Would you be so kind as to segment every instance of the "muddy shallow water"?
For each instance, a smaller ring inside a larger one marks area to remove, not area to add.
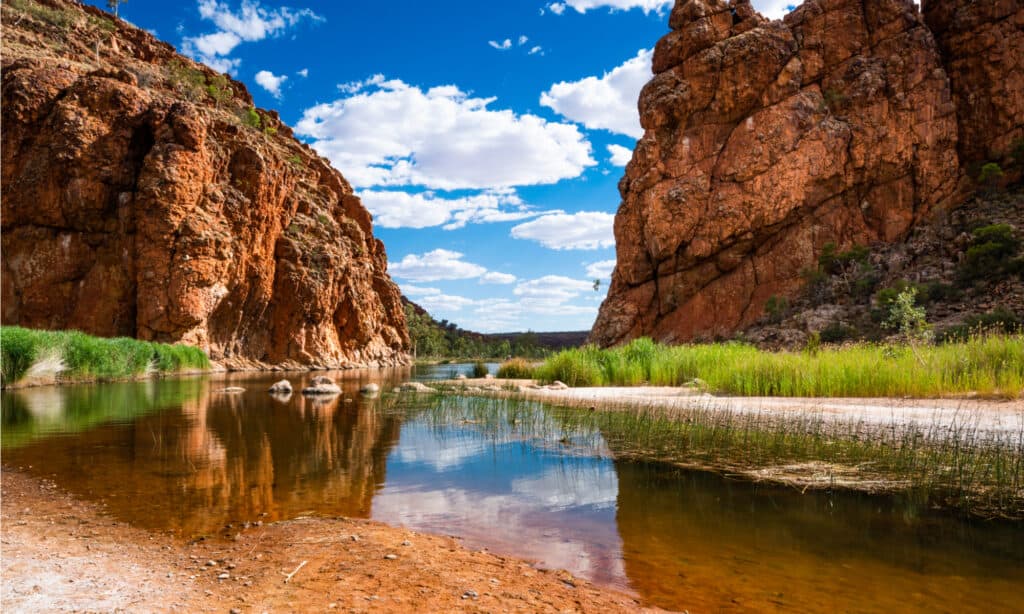
[[[431,412],[414,406],[396,410],[384,399],[368,400],[357,394],[360,385],[377,380],[385,388],[410,377],[448,377],[447,368],[438,373],[352,372],[344,374],[344,395],[333,399],[273,398],[263,390],[281,374],[203,378],[22,390],[3,393],[3,463],[53,479],[61,489],[101,504],[114,517],[153,531],[170,531],[184,539],[217,534],[225,525],[315,515],[366,517],[431,532],[461,536],[467,545],[538,560],[542,566],[564,568],[600,583],[630,590],[652,605],[692,611],[1013,611],[1020,607],[1024,578],[1024,528],[1014,524],[970,522],[923,510],[905,498],[807,491],[759,485],[656,464],[617,460],[597,436],[569,441],[552,422],[525,435],[501,426],[513,422],[505,415],[486,426],[472,416]],[[293,373],[289,379],[300,386],[310,375]],[[234,385],[247,388],[240,394],[220,391]]]

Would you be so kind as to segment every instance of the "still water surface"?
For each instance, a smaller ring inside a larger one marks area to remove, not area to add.
[[[344,394],[334,399],[274,398],[263,391],[279,376],[235,376],[214,381],[203,378],[23,390],[2,393],[3,463],[54,479],[61,488],[103,505],[112,516],[152,530],[173,532],[185,538],[217,534],[226,524],[312,515],[367,517],[420,530],[461,536],[466,545],[538,560],[542,566],[564,568],[599,583],[635,592],[649,604],[695,612],[783,611],[856,612],[902,611],[1013,612],[1024,606],[1024,529],[1012,524],[967,522],[922,510],[897,497],[800,492],[787,488],[767,487],[652,463],[616,460],[598,434],[583,441],[566,441],[552,420],[533,430],[485,426],[473,417],[361,398],[357,389],[372,380],[386,389],[411,377],[448,376],[448,372],[404,372],[344,372]],[[217,392],[230,384],[247,388],[240,394]],[[289,379],[300,387],[309,374],[292,374]]]

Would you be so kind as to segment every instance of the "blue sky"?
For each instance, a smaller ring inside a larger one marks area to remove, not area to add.
[[[589,329],[608,286],[615,256],[612,220],[619,201],[617,185],[641,131],[635,105],[639,90],[650,77],[650,52],[666,31],[671,0],[470,1],[307,2],[188,0],[178,3],[129,2],[121,7],[121,16],[176,46],[180,51],[246,83],[259,107],[277,110],[284,121],[343,173],[374,215],[375,234],[386,243],[391,274],[408,296],[436,316],[482,332],[573,330]],[[769,17],[780,17],[788,3],[765,0],[753,3]]]

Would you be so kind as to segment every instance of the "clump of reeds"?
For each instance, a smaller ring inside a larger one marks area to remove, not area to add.
[[[472,377],[477,378],[482,378],[488,375],[489,371],[488,367],[484,362],[480,361],[476,361],[473,365],[472,370]]]
[[[534,366],[528,361],[522,358],[513,358],[504,362],[499,366],[496,377],[500,378],[515,379],[533,379]]]
[[[1024,422],[1018,431],[995,434],[980,429],[968,413],[951,425],[938,421],[926,426],[913,422],[874,426],[836,418],[824,413],[777,414],[736,412],[716,407],[712,402],[680,408],[603,404],[600,411],[561,406],[555,407],[524,399],[438,396],[431,407],[415,410],[426,412],[435,424],[471,425],[498,440],[520,439],[555,446],[561,452],[598,454],[609,450],[617,458],[637,458],[816,488],[842,488],[880,492],[903,491],[929,504],[958,509],[971,514],[1024,518]],[[787,468],[809,464],[830,475],[816,482],[794,481]],[[592,406],[594,400],[578,402]]]
[[[964,341],[934,345],[884,345],[864,344],[822,348],[815,351],[790,351],[768,352],[737,342],[667,346],[643,338],[616,348],[600,349],[590,346],[562,351],[551,357],[535,370],[534,377],[543,381],[560,380],[571,386],[626,386],[642,384],[676,386],[699,380],[713,392],[751,396],[891,397],[896,396],[927,397],[972,393],[991,397],[1018,398],[1024,391],[1024,333],[1007,335],[976,335]]]
[[[48,331],[9,326],[0,328],[0,371],[4,385],[13,384],[27,375],[49,377],[111,379],[129,378],[153,372],[172,373],[187,370],[208,369],[211,363],[203,351],[196,347],[149,342],[128,338],[101,338],[74,331]]]

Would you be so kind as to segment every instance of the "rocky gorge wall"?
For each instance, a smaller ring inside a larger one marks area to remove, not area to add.
[[[671,31],[657,43],[653,60],[654,77],[642,91],[638,105],[644,133],[619,185],[622,201],[615,222],[617,266],[590,338],[607,346],[645,335],[670,343],[729,334],[759,319],[770,296],[793,296],[803,286],[802,271],[814,266],[825,244],[850,245],[902,241],[920,221],[967,200],[970,169],[987,160],[1002,160],[1024,133],[1024,5],[1018,0],[924,2],[923,15],[910,0],[808,0],[781,20],[767,21],[744,0],[677,0],[669,21]]]
[[[350,366],[406,362],[408,339],[399,290],[387,275],[384,245],[372,235],[371,217],[342,176],[307,146],[297,141],[275,113],[256,109],[243,85],[185,58],[148,34],[91,7],[54,0],[32,4],[43,9],[25,11],[3,4],[2,115],[2,323],[49,329],[76,329],[102,336],[126,335],[148,340],[194,343],[226,366]]]

